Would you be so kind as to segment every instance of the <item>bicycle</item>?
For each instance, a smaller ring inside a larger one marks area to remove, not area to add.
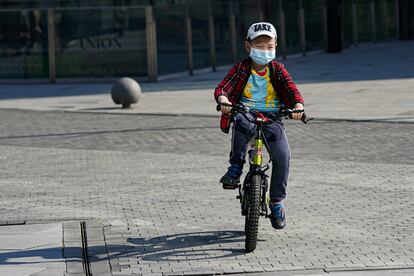
[[[238,185],[239,194],[236,198],[240,200],[241,208],[241,213],[245,218],[245,248],[248,253],[252,252],[256,249],[258,229],[259,217],[262,216],[269,218],[270,217],[268,205],[270,200],[269,195],[269,191],[268,176],[266,172],[270,167],[270,159],[267,164],[263,165],[263,157],[262,153],[263,145],[268,148],[262,129],[263,125],[272,123],[283,118],[287,119],[292,118],[292,114],[304,112],[304,110],[297,110],[285,109],[278,112],[269,114],[266,117],[263,113],[256,111],[251,111],[249,107],[240,103],[233,105],[226,105],[232,107],[231,116],[235,116],[237,113],[241,114],[249,121],[256,124],[256,130],[250,142],[251,146],[248,152],[249,162],[249,170],[243,181],[243,185]],[[303,113],[301,120],[305,124],[314,118],[307,119],[305,113]],[[217,111],[221,111],[221,105],[216,106]],[[253,119],[246,114],[254,113]]]

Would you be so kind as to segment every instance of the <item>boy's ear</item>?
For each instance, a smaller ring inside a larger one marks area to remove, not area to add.
[[[249,44],[248,40],[245,40],[244,42],[244,46],[247,53],[250,53],[251,47],[250,42]]]

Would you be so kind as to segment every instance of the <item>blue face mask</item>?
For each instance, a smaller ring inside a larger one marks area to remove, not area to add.
[[[262,50],[254,48],[251,48],[250,55],[249,55],[253,60],[256,63],[260,65],[265,65],[267,64],[275,58],[276,50],[269,50],[271,51],[266,50]]]

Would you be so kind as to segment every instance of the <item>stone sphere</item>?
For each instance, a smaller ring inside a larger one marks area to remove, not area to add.
[[[141,88],[139,84],[131,78],[125,77],[115,81],[112,86],[111,93],[112,99],[115,104],[122,104],[123,108],[129,108],[133,104],[138,102],[141,96]]]

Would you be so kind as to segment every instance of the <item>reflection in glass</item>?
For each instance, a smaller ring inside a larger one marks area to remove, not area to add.
[[[134,8],[118,7],[120,8],[84,9],[56,10],[55,14],[56,24],[56,55],[57,77],[82,77],[86,78],[103,77],[119,77],[123,76],[142,77],[147,75],[145,16],[144,9],[140,8]]]
[[[0,11],[0,79],[27,78],[44,78],[48,76],[47,16],[45,11],[31,9],[26,10]]]

